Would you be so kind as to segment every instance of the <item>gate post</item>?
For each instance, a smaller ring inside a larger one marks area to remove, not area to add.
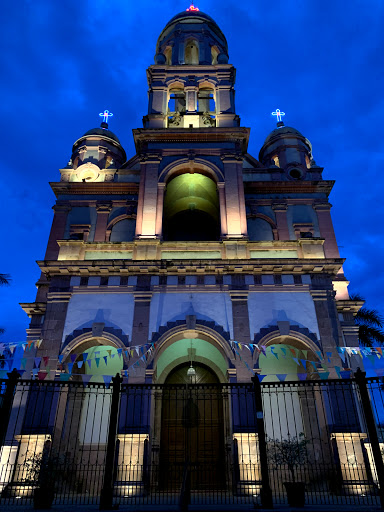
[[[116,438],[118,421],[120,397],[122,378],[118,373],[113,379],[112,377],[112,394],[109,426],[104,477],[103,486],[100,496],[100,501],[99,510],[111,510],[113,506],[114,470],[115,452]]]
[[[258,439],[260,464],[260,468],[262,484],[261,494],[260,492],[261,500],[261,504],[263,508],[273,508],[272,491],[270,485],[269,478],[267,454],[267,446],[264,425],[264,420],[262,398],[261,384],[257,375],[253,375],[252,379],[254,390],[255,400],[256,416]]]
[[[360,368],[358,368],[354,375],[360,392],[361,402],[366,422],[367,429],[369,436],[379,484],[379,492],[381,509],[384,509],[384,465],[376,428],[376,424],[373,413],[370,399],[367,387],[366,372],[362,372]]]
[[[8,373],[8,380],[6,384],[6,388],[0,410],[1,415],[0,428],[0,450],[4,443],[6,434],[8,427],[14,396],[16,386],[20,376],[17,370],[13,368],[12,372]]]

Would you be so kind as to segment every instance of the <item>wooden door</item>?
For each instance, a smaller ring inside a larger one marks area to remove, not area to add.
[[[160,458],[160,483],[162,488],[178,490],[181,485],[184,471],[187,466],[190,472],[191,489],[216,489],[224,487],[225,481],[224,429],[223,407],[221,388],[217,376],[207,367],[195,364],[196,376],[192,385],[187,376],[188,364],[177,367],[168,377],[163,389]]]

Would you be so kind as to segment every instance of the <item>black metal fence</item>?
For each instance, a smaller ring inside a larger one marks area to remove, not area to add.
[[[99,504],[103,509],[118,504],[139,506],[160,504],[186,510],[189,504],[209,506],[228,504],[249,507],[256,505],[285,504],[288,500],[298,500],[304,488],[306,504],[339,504],[372,505],[383,504],[384,403],[383,378],[367,378],[360,371],[354,379],[287,382],[253,382],[241,384],[151,385],[122,384],[118,377],[108,389],[104,384],[68,382],[19,380],[14,376],[0,383],[2,391],[0,425],[0,500],[2,504],[30,503],[34,500],[59,504]]]

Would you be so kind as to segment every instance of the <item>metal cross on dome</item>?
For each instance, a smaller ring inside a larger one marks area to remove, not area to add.
[[[199,8],[195,6],[194,7],[194,3],[193,0],[191,2],[191,3],[190,7],[185,10],[188,11],[199,11]]]
[[[113,113],[111,113],[107,110],[104,110],[104,112],[99,114],[99,116],[104,118],[103,121],[103,122],[108,123],[108,118],[113,116]]]
[[[270,113],[275,116],[276,116],[277,120],[277,122],[281,122],[282,120],[282,116],[285,116],[285,113],[280,111],[280,109],[276,109],[275,112]]]

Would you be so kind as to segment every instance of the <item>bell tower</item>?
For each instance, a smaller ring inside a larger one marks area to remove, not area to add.
[[[247,235],[244,192],[242,177],[242,161],[247,147],[249,130],[240,126],[240,118],[236,115],[234,99],[235,69],[228,61],[228,48],[225,36],[212,18],[192,6],[188,10],[173,17],[161,33],[156,46],[155,64],[150,66],[147,71],[149,90],[148,114],[143,119],[144,129],[134,130],[135,143],[141,162],[141,180],[136,229],[136,239],[156,239],[166,241],[215,241],[229,239],[243,239]]]
[[[155,64],[149,67],[147,74],[149,89],[149,99],[148,114],[144,119],[144,128],[170,128],[230,127],[239,126],[240,121],[235,112],[234,96],[235,68],[228,61],[228,50],[226,38],[214,20],[209,16],[201,12],[195,7],[191,6],[188,10],[173,17],[161,33],[156,46]]]

